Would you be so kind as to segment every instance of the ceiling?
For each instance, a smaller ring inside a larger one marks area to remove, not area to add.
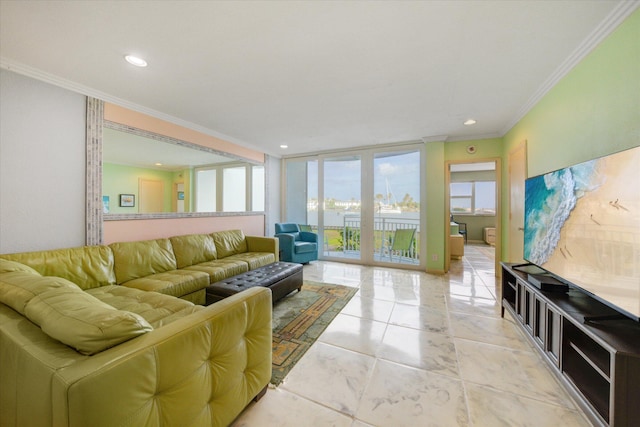
[[[554,83],[638,6],[638,2],[600,1],[316,1],[0,1],[0,66],[278,156],[418,140],[459,140],[503,136]],[[139,69],[123,61],[127,53],[145,58],[149,67]],[[474,126],[462,125],[469,117],[478,121]]]

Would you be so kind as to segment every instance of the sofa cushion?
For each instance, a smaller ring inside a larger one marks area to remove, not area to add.
[[[158,239],[154,240],[127,242],[123,242],[113,243],[109,245],[113,252],[115,264],[115,275],[117,280],[117,284],[121,284],[131,280],[148,276],[155,274],[177,269],[177,262],[169,239]]]
[[[211,233],[214,240],[217,252],[218,258],[222,258],[241,253],[247,252],[247,245],[245,237],[242,230],[230,230]]]
[[[227,257],[228,258],[219,259],[206,262],[187,267],[184,269],[203,272],[209,275],[209,279],[210,283],[213,283],[235,275],[243,273],[249,270],[248,262],[234,259]]]
[[[37,275],[41,275],[37,271],[27,265],[20,263],[16,261],[11,261],[6,259],[0,258],[0,274],[4,273],[13,272],[26,272]]]
[[[208,274],[198,271],[193,271],[186,268],[181,270],[175,270],[154,274],[129,281],[122,284],[124,286],[139,289],[145,291],[153,291],[180,298],[186,295],[205,289],[210,283]]]
[[[276,262],[275,256],[273,253],[257,252],[248,252],[232,255],[224,259],[228,260],[237,260],[245,262],[249,265],[249,270],[253,270],[259,267]]]
[[[177,264],[177,268],[182,268],[216,259],[217,255],[215,243],[212,236],[208,234],[194,234],[192,235],[175,236],[170,238]]]
[[[135,313],[143,317],[155,329],[168,324],[178,319],[204,309],[204,307],[184,300],[155,292],[148,292],[123,286],[107,286],[87,291],[87,292],[101,301],[117,309]]]
[[[54,277],[46,277],[26,271],[12,271],[0,275],[0,302],[10,307],[24,316],[26,306],[33,298],[39,294],[52,289],[74,288],[80,290],[78,286],[65,279]]]
[[[25,308],[26,317],[41,328],[46,334],[74,348],[81,353],[89,355],[94,354],[148,332],[153,329],[145,319],[134,313],[118,310],[106,304],[75,286],[65,286],[46,290],[33,297],[27,304]]]
[[[83,289],[116,284],[116,278],[114,274],[114,259],[111,249],[107,246],[86,246],[80,247],[1,255],[0,257],[27,265],[31,267],[43,276],[52,276],[61,277],[71,281]]]

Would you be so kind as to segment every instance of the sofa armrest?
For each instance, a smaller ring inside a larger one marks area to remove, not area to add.
[[[268,383],[271,375],[272,316],[271,293],[267,288],[255,287],[235,295],[163,327],[62,369],[53,377],[53,425],[84,426],[137,425],[190,425],[227,426]]]
[[[279,259],[279,240],[273,237],[251,236],[245,236],[247,244],[247,250],[250,252],[266,252],[273,253],[276,258],[276,263]]]

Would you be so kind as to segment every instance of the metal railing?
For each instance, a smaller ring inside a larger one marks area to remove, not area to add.
[[[419,219],[383,217],[381,218],[374,218],[374,259],[390,262],[396,262],[413,264],[417,264],[419,259],[419,236],[420,230],[419,223]],[[325,253],[334,256],[344,256],[348,257],[358,255],[361,250],[361,218],[358,216],[345,216],[343,222],[343,226],[325,227],[325,233],[330,230],[334,230],[340,232],[339,244],[330,247],[327,240],[325,238]],[[399,229],[416,229],[416,233],[408,249],[396,254],[391,254],[391,248],[395,231]]]

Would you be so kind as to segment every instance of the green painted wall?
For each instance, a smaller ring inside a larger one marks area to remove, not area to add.
[[[525,139],[528,145],[528,176],[534,176],[591,159],[640,145],[640,8],[628,18],[607,38],[545,95],[503,138],[503,157],[507,158],[509,151]],[[508,217],[508,202],[507,185],[503,189],[503,217],[502,254],[508,253],[507,221]],[[507,182],[506,163],[503,169],[503,182]]]
[[[107,163],[103,163],[103,196],[109,196],[110,202],[110,208],[109,213],[137,213],[139,204],[138,191],[138,182],[139,178],[155,180],[160,180],[164,182],[164,191],[165,195],[164,212],[171,212],[172,208],[172,197],[171,192],[173,188],[174,176],[174,172],[166,172],[150,169],[139,168]],[[135,207],[119,207],[119,194],[134,194],[136,197]]]
[[[445,162],[461,163],[476,162],[501,158],[502,154],[502,140],[498,138],[463,141],[435,142],[426,143],[427,171],[427,271],[434,272],[444,271],[445,259],[445,242],[449,234],[449,229],[444,227],[448,222],[449,214],[446,208],[446,196],[445,187],[447,171]],[[467,149],[468,145],[473,145],[477,148],[474,154],[468,154]],[[480,229],[485,225],[479,225]]]
[[[426,194],[428,194],[426,205],[427,267],[427,271],[436,273],[439,272],[444,273],[445,269],[444,265],[445,259],[445,229],[444,231],[445,218],[448,218],[448,214],[445,216],[445,162],[444,158],[445,146],[445,142],[428,142],[426,146]]]

